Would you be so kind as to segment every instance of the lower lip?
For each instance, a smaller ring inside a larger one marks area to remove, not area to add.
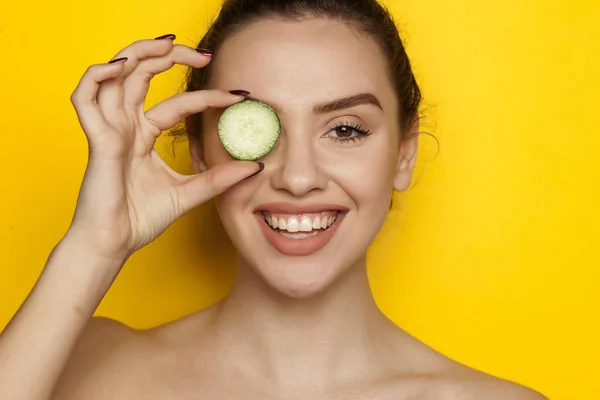
[[[260,227],[268,241],[276,250],[285,255],[294,256],[305,256],[313,254],[325,247],[332,237],[341,223],[346,213],[339,213],[335,222],[327,229],[316,234],[303,239],[292,239],[284,236],[271,229],[266,222],[262,213],[255,214]]]

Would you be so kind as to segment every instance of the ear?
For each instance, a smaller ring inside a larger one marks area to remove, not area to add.
[[[200,139],[188,133],[188,138],[193,167],[194,167],[194,171],[198,174],[204,172],[208,169],[204,159],[204,153],[202,144]]]
[[[399,147],[399,154],[396,175],[394,181],[394,189],[397,191],[403,191],[407,189],[411,182],[414,169],[416,164],[418,148],[419,121],[419,117],[416,116],[409,130],[401,141]]]

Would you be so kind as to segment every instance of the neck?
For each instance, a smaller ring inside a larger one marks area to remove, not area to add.
[[[272,385],[288,389],[308,386],[321,389],[340,383],[377,376],[381,372],[384,349],[382,345],[390,335],[393,325],[378,309],[370,291],[364,258],[334,284],[319,294],[307,299],[290,299],[273,290],[246,265],[241,264],[231,293],[220,305],[216,322],[219,347],[243,360],[245,365],[251,365],[252,375],[272,377]]]

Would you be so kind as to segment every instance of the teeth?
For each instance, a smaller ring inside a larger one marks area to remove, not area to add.
[[[300,223],[296,217],[290,217],[287,223],[287,231],[291,233],[294,233],[300,231]]]
[[[321,224],[321,229],[326,229],[328,226],[328,219],[327,217],[323,217]]]
[[[313,224],[309,217],[305,216],[304,215],[301,219],[299,227],[299,230],[303,232],[308,232],[312,231],[313,225]]]
[[[286,237],[292,239],[304,239],[315,235],[319,233],[318,231],[314,231],[310,233],[299,233],[291,234],[286,232],[282,232],[281,234]]]
[[[264,217],[265,221],[270,227],[291,233],[302,232],[316,234],[321,230],[324,230],[328,228],[337,220],[337,216],[317,215],[313,220],[307,215],[302,215],[300,219],[296,216],[291,216],[287,219],[266,215]]]
[[[317,216],[313,222],[312,227],[312,228],[316,230],[317,229],[321,229],[321,221],[320,216]]]

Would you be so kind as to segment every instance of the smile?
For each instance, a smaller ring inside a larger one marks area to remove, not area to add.
[[[275,231],[290,239],[302,240],[308,237],[316,235],[326,230],[337,221],[339,211],[331,211],[316,213],[292,215],[278,214],[270,214],[264,210],[263,215],[266,223]]]
[[[270,245],[281,253],[287,255],[304,256],[312,254],[320,250],[328,244],[347,213],[348,209],[338,206],[317,205],[300,207],[288,204],[280,204],[276,205],[266,205],[255,210],[255,215],[262,231]]]

